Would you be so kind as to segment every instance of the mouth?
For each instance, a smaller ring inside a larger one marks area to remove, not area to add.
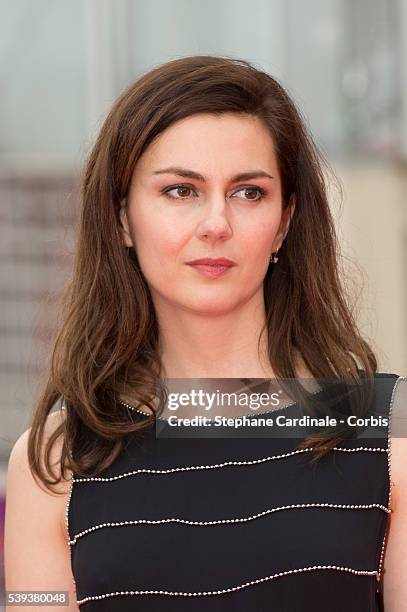
[[[200,259],[194,260],[186,263],[189,265],[201,265],[215,267],[231,267],[237,265],[234,261],[227,258],[204,258]]]
[[[200,273],[207,277],[216,278],[221,276],[233,268],[236,264],[228,262],[229,263],[198,263],[192,262],[187,264],[189,265]]]

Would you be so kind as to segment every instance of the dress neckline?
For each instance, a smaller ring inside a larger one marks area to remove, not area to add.
[[[225,414],[224,416],[228,418],[247,418],[260,416],[264,417],[280,411],[298,406],[298,401],[286,403],[284,405],[261,411],[254,410],[249,413],[235,414],[231,415]],[[246,382],[244,387],[236,390],[235,393],[248,392],[250,389],[252,393],[254,388],[262,386],[274,379],[265,379],[225,379],[228,380],[233,380],[250,381],[249,386]],[[119,403],[125,406],[135,412],[143,416],[151,416],[152,413],[148,413],[140,409],[125,401],[120,399]],[[327,386],[321,387],[313,391],[308,391],[310,396],[317,396],[326,391],[339,382],[339,379]],[[157,416],[157,420],[167,422],[167,417]],[[313,378],[314,379],[303,379],[315,381],[317,379]],[[264,388],[261,392],[265,393]]]

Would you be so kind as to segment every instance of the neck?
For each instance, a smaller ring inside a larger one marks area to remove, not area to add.
[[[209,315],[179,308],[158,308],[161,356],[164,378],[274,378],[267,354],[267,331],[263,332],[258,349],[258,342],[262,328],[265,327],[265,313],[263,300],[253,300],[249,303],[229,312]]]

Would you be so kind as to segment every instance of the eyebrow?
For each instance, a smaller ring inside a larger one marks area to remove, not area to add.
[[[194,179],[198,181],[205,182],[205,177],[198,173],[192,170],[176,166],[173,166],[157,170],[153,172],[154,175],[163,174],[174,174],[183,177]],[[268,173],[262,170],[254,170],[240,173],[231,178],[231,182],[236,182],[255,178],[264,177],[274,179],[274,177]]]

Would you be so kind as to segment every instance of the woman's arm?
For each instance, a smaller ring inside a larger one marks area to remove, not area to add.
[[[404,378],[398,382],[394,397],[391,426],[392,436],[390,440],[391,452],[390,457],[392,489],[390,523],[384,559],[382,584],[384,607],[385,612],[400,612],[407,609],[407,379]]]
[[[45,485],[40,486],[34,479],[29,469],[27,453],[27,444],[29,429],[19,437],[12,450],[8,466],[6,498],[5,533],[5,585],[7,591],[69,591],[69,607],[53,606],[30,606],[30,610],[57,610],[78,611],[70,560],[70,553],[65,526],[63,521],[66,504],[69,495],[70,481],[63,480],[58,487],[64,495],[57,495],[45,490]],[[62,411],[49,415],[46,426],[46,438],[64,417]],[[61,443],[59,438],[54,446],[52,454],[52,464],[60,451]],[[23,609],[23,606],[13,606],[6,610]]]

